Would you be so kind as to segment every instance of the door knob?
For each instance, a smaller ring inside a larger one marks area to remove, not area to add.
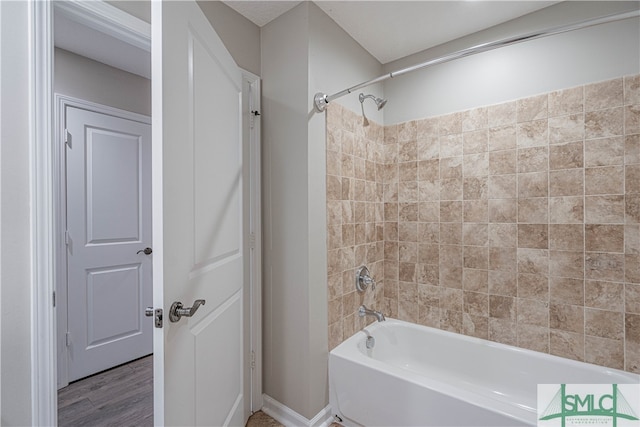
[[[184,308],[182,303],[177,301],[173,303],[170,309],[169,318],[171,322],[177,322],[183,317],[192,317],[201,305],[205,305],[205,300],[201,299],[197,299],[194,303],[192,307],[188,307]]]
[[[137,251],[137,255],[138,254],[142,252],[146,255],[150,255],[152,252],[152,248],[148,247],[147,248]]]

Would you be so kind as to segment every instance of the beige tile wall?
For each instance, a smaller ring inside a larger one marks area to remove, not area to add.
[[[640,373],[640,76],[631,76],[476,109],[384,127],[384,138],[375,125],[367,131],[375,153],[368,158],[375,164],[375,201],[368,200],[384,220],[373,222],[377,232],[375,274],[385,280],[374,297],[385,313],[391,317],[566,357]],[[367,258],[354,259],[347,241],[334,241],[339,229],[329,220],[330,251],[329,301],[331,349],[360,326],[349,319],[357,305],[349,292],[350,267]],[[361,117],[342,108],[328,112],[328,189],[333,176],[350,176],[335,168],[349,143],[336,143],[341,137],[358,134]],[[331,311],[340,297],[342,318]],[[341,259],[342,282],[334,268]],[[384,257],[384,269],[380,261],[380,251]]]
[[[329,344],[331,349],[372,320],[357,317],[357,309],[362,303],[373,309],[382,307],[383,283],[383,222],[384,216],[382,200],[383,192],[381,171],[383,127],[371,120],[368,126],[364,126],[362,116],[342,107],[334,102],[327,108],[327,205],[328,291]],[[376,289],[369,288],[365,293],[357,292],[355,286],[355,270],[365,264],[369,269],[372,277],[378,281]]]

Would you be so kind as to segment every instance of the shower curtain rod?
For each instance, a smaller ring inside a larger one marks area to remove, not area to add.
[[[354,91],[376,83],[424,68],[462,58],[476,54],[522,42],[559,34],[598,25],[640,16],[640,10],[620,13],[583,21],[568,25],[555,27],[481,44],[432,59],[425,62],[392,72],[351,87],[331,95],[327,95],[320,92],[314,96],[314,106],[317,112],[324,112],[329,102],[348,94]]]

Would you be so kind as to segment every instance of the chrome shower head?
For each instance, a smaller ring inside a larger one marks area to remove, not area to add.
[[[369,95],[365,95],[361,92],[359,95],[359,100],[362,104],[363,103],[365,99],[369,98],[373,99],[377,106],[377,109],[380,110],[384,107],[387,101],[386,99],[383,99],[370,94]]]

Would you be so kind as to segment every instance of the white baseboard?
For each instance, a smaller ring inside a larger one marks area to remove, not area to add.
[[[329,427],[334,420],[331,415],[330,407],[328,405],[310,420],[267,395],[263,393],[263,404],[262,411],[264,412],[286,427]]]

